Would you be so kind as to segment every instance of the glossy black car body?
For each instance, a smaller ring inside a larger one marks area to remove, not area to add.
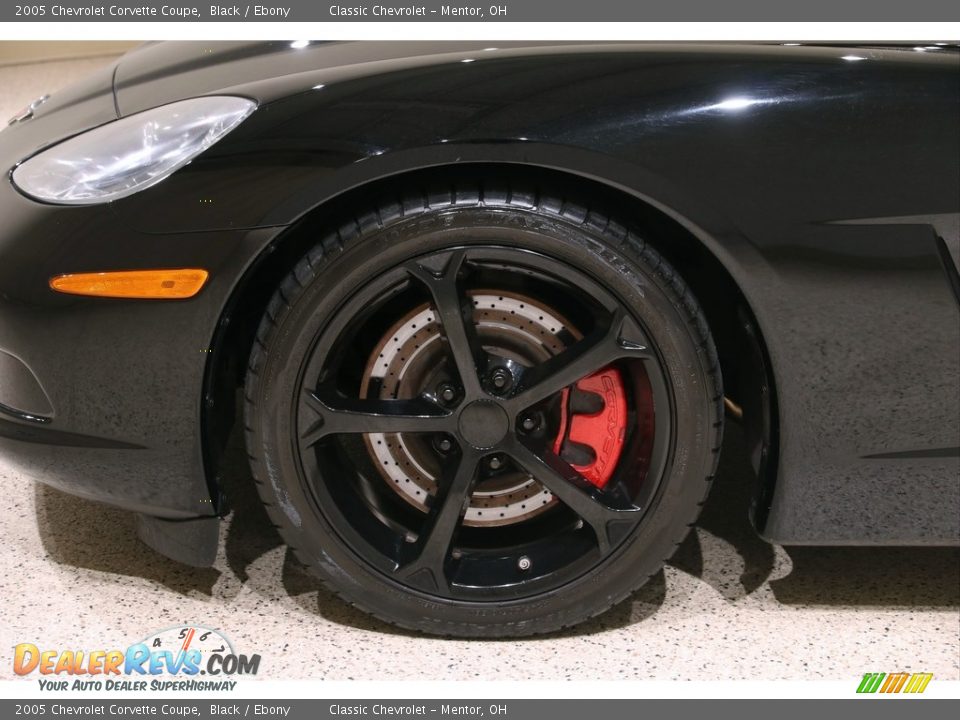
[[[6,172],[44,147],[111,120],[172,101],[211,93],[256,99],[259,108],[237,130],[157,186],[110,204],[84,207],[48,206],[29,200],[5,180],[0,193],[0,452],[37,480],[141,513],[143,537],[164,552],[194,563],[209,561],[215,548],[217,515],[225,508],[218,472],[224,440],[235,420],[234,398],[255,325],[276,282],[322,224],[350,199],[422,173],[507,172],[562,179],[656,222],[674,243],[660,249],[685,276],[704,305],[720,350],[729,395],[743,407],[758,480],[753,516],[759,533],[773,542],[812,544],[956,544],[960,495],[960,339],[957,268],[960,248],[960,57],[954,49],[672,45],[489,46],[481,43],[342,43],[231,45],[165,43],[143,47],[81,85],[56,95],[0,135],[0,163]],[[191,301],[163,302],[72,297],[50,291],[49,278],[64,273],[155,267],[203,267],[211,272],[211,282]]]

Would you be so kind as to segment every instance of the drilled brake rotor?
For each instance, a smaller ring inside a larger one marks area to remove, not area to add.
[[[448,367],[441,326],[432,308],[426,303],[414,309],[388,330],[376,346],[364,371],[361,396],[383,399],[409,399],[437,389],[455,378]],[[473,318],[478,338],[486,351],[527,366],[538,365],[580,338],[580,334],[563,318],[527,296],[499,291],[477,290],[468,294],[474,305]],[[435,495],[444,457],[436,438],[418,434],[368,433],[364,437],[371,457],[383,479],[401,498],[422,512],[428,511],[428,498]],[[497,526],[521,522],[541,513],[557,503],[555,497],[527,474],[516,470],[509,462],[500,462],[500,468],[485,467],[471,497],[463,522],[471,526]]]

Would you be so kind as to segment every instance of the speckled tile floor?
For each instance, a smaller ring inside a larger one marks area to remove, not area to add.
[[[172,563],[138,543],[131,515],[33,484],[0,460],[0,535],[5,541],[0,557],[0,654],[7,655],[17,642],[40,642],[49,647],[90,648],[140,639],[151,631],[186,621],[225,630],[241,651],[262,653],[261,679],[654,679],[841,679],[860,676],[866,669],[927,671],[942,679],[960,679],[960,551],[949,549],[786,548],[766,545],[752,533],[745,516],[750,481],[742,466],[726,459],[699,526],[663,571],[629,601],[574,631],[525,641],[473,642],[425,638],[392,629],[343,605],[303,573],[280,542],[258,504],[235,437],[231,476],[235,510],[221,528],[221,549],[214,568],[198,570]],[[74,80],[106,61],[102,59],[0,68],[0,118],[5,118],[36,96]],[[12,678],[10,657],[0,659],[0,679]],[[726,442],[734,449],[741,438],[732,426]]]

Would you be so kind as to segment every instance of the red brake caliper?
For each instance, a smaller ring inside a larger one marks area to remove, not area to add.
[[[623,448],[627,418],[626,396],[621,374],[616,368],[608,367],[578,381],[574,386],[562,390],[560,428],[554,443],[554,452],[564,458],[589,482],[599,488],[603,488],[609,481],[616,467]]]

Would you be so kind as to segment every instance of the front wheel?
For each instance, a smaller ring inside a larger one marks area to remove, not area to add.
[[[714,347],[699,307],[679,277],[656,252],[619,224],[548,195],[501,189],[461,189],[395,205],[383,203],[315,246],[277,291],[260,326],[247,378],[247,443],[258,488],[273,521],[302,562],[345,600],[391,623],[432,633],[462,636],[516,636],[546,632],[579,623],[622,600],[662,567],[697,517],[715,468],[721,433],[721,381]]]

